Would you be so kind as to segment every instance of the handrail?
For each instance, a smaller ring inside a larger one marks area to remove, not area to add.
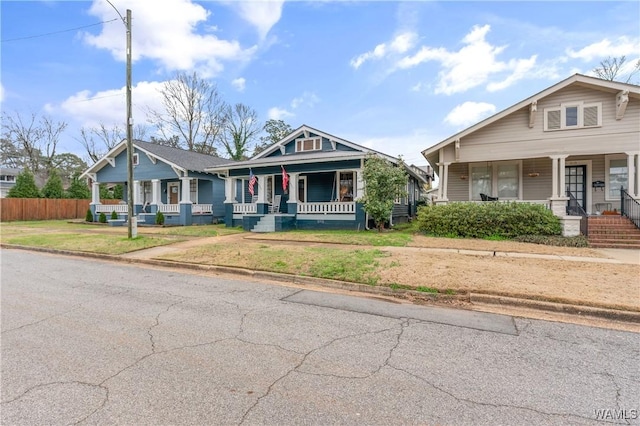
[[[580,230],[583,235],[588,236],[588,216],[585,210],[580,204],[575,196],[568,190],[567,190],[566,194],[569,199],[566,211],[568,215],[573,216],[581,216]]]
[[[636,227],[640,229],[640,204],[638,201],[631,197],[629,193],[623,188],[620,189],[621,197],[621,216],[624,216],[631,220],[635,225]]]

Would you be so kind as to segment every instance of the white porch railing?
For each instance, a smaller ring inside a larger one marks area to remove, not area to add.
[[[192,207],[192,214],[212,214],[212,204],[193,204]]]
[[[114,211],[118,213],[128,214],[128,205],[126,204],[99,204],[95,206],[96,208],[96,213],[110,213]]]
[[[355,202],[314,202],[310,203],[297,203],[297,213],[300,214],[355,214]]]
[[[158,211],[162,212],[163,213],[174,213],[176,214],[180,213],[180,205],[178,204],[159,204],[158,207]]]
[[[255,203],[237,203],[233,204],[233,213],[236,214],[253,214],[257,213],[257,204]]]

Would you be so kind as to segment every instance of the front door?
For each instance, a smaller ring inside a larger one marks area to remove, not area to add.
[[[179,189],[180,183],[178,182],[170,182],[172,183],[168,183],[168,190],[169,198],[168,196],[169,204],[178,204],[179,202]]]
[[[586,211],[585,205],[586,201],[586,165],[573,165],[565,167],[565,180],[567,195],[571,194],[576,200],[579,205]],[[571,204],[570,200],[569,204]]]

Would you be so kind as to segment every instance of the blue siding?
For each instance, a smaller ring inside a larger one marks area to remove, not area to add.
[[[221,218],[225,216],[225,207],[224,203],[225,197],[225,185],[223,180],[216,178],[215,180],[211,181],[212,193],[213,217]]]
[[[134,151],[138,153],[139,164],[133,167],[134,180],[168,179],[176,177],[176,174],[170,166],[158,160],[154,165],[144,153],[139,151]],[[98,182],[124,182],[128,180],[127,169],[127,155],[126,150],[115,157],[115,168],[108,164],[96,173]]]
[[[308,202],[325,202],[334,200],[337,196],[335,186],[336,173],[333,172],[329,173],[315,173],[307,175],[307,194]]]
[[[215,195],[213,185],[214,187],[214,182],[207,180],[198,180],[198,203],[205,204],[214,204]],[[224,191],[224,183],[223,185],[223,193]]]
[[[348,160],[299,164],[285,165],[286,171],[288,173],[294,173],[317,172],[341,170],[352,170],[360,168],[360,160],[356,159],[357,160]],[[255,175],[281,175],[281,165],[276,166],[260,167],[252,167],[252,170]],[[235,177],[248,177],[249,173],[249,168],[230,170],[230,176]]]
[[[301,132],[294,137],[284,145],[285,156],[300,154],[295,151],[296,147],[296,139],[304,138],[304,134]],[[329,139],[322,137],[321,151],[328,152],[334,151],[333,145]],[[352,148],[343,144],[336,142],[336,151],[345,151],[364,152],[361,150]],[[282,156],[281,150],[277,149],[265,157],[277,157]],[[320,136],[312,132],[309,132],[309,137],[311,138]]]

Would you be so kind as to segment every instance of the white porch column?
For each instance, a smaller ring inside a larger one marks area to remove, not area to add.
[[[133,184],[133,193],[134,197],[133,202],[135,204],[141,204],[140,199],[140,181],[134,179]]]
[[[443,163],[438,163],[439,170],[438,174],[439,178],[438,192],[437,194],[438,200],[442,200],[443,196],[443,188],[442,190],[443,185],[443,181],[444,167]]]
[[[236,201],[235,198],[235,193],[234,188],[235,178],[230,177],[226,177],[225,180],[225,203],[232,203]]]
[[[635,159],[636,155],[635,153],[627,153],[628,178],[628,188],[626,188],[627,192],[629,193],[631,197],[637,198],[638,194],[637,193],[638,186],[637,188],[636,184],[637,179],[636,174]]]
[[[160,180],[158,179],[152,179],[152,199],[151,204],[156,205],[162,204],[161,203],[161,197],[160,199],[161,187]]]
[[[263,175],[259,175],[261,176],[258,176],[258,194],[257,203],[263,203],[261,204],[267,203],[267,176]]]
[[[355,200],[360,200],[365,194],[365,188],[362,169],[361,169],[356,172],[356,193],[354,199]]]
[[[565,162],[566,156],[564,156],[559,158],[559,164],[558,168],[559,178],[559,196],[561,197],[565,197],[567,196],[566,185],[565,166]]]
[[[298,201],[298,185],[299,173],[289,173],[289,182],[288,186],[289,196],[288,202],[291,203],[297,203]]]
[[[551,157],[552,161],[552,191],[551,198],[558,198],[559,194],[558,193],[558,158],[556,157]]]
[[[180,178],[181,182],[181,197],[180,204],[190,204],[192,203],[190,199],[190,184],[191,178],[187,177],[182,177]]]
[[[448,182],[448,171],[449,165],[452,163],[446,162],[444,164],[444,169],[442,178],[442,182],[443,190],[442,192],[443,200],[448,201],[448,188],[447,190]]]
[[[100,204],[101,204],[100,199],[100,183],[94,181],[92,184],[92,200],[91,204],[95,205]]]

